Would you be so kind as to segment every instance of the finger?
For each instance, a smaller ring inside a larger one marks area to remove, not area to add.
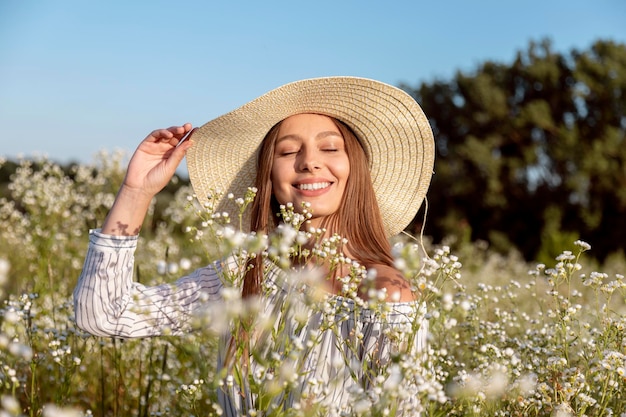
[[[181,138],[187,134],[188,132],[192,130],[192,126],[191,123],[186,123],[180,126],[172,126],[167,129],[169,131],[176,137]]]
[[[180,164],[182,160],[185,156],[187,150],[192,146],[193,146],[193,142],[189,141],[185,141],[173,150],[166,162],[169,170],[174,171]]]
[[[158,129],[153,131],[146,139],[152,140],[163,143],[163,142],[168,143],[174,146],[178,144],[180,140],[184,138],[187,134],[193,130],[191,123],[187,123],[181,126],[172,126],[168,128],[164,129]]]
[[[157,141],[162,140],[168,140],[172,138],[173,138],[174,134],[168,129],[157,129],[152,132],[148,135],[147,139],[153,138]]]

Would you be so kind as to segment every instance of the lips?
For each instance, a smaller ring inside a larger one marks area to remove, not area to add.
[[[329,182],[317,182],[313,183],[306,183],[296,184],[295,187],[300,190],[313,191],[323,189],[328,187],[332,184]]]

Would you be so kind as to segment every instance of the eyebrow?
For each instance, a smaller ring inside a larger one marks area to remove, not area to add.
[[[317,140],[323,139],[331,136],[335,136],[343,138],[340,132],[336,131],[323,131],[319,133],[318,133],[315,138]],[[277,139],[276,143],[283,142],[281,141],[288,140],[296,140],[301,139],[301,136],[297,134],[287,134],[289,135],[282,136]]]

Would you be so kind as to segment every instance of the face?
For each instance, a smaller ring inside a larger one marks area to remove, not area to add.
[[[280,126],[275,147],[271,177],[275,197],[280,204],[293,203],[295,209],[299,211],[304,201],[311,204],[309,211],[313,213],[312,226],[317,226],[323,218],[336,212],[342,199],[350,171],[350,165],[343,137],[331,118],[315,114],[300,114],[285,119]]]

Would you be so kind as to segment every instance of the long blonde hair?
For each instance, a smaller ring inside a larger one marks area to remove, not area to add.
[[[350,165],[350,172],[339,208],[335,213],[324,220],[323,226],[332,233],[336,233],[348,240],[347,250],[353,258],[366,267],[378,264],[394,266],[389,242],[384,228],[370,174],[367,156],[355,133],[346,125],[338,120],[332,118],[343,137]],[[257,195],[252,205],[250,230],[269,234],[278,225],[279,220],[276,214],[280,208],[274,196],[271,179],[275,146],[281,123],[280,121],[266,135],[261,145],[257,160],[257,172],[256,181]],[[242,288],[242,296],[246,297],[260,294],[263,275],[262,257],[258,256],[249,261]]]

